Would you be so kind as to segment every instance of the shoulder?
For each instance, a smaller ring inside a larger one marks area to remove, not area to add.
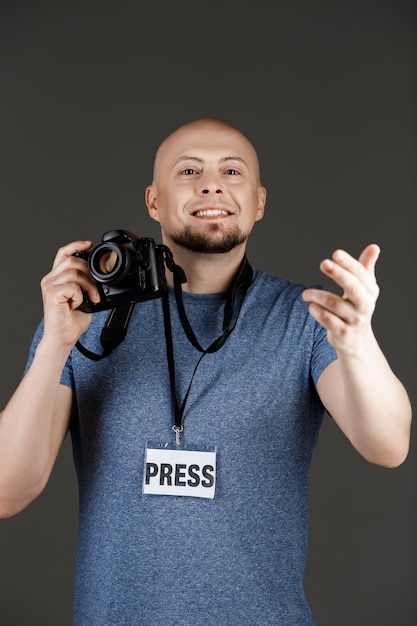
[[[246,306],[252,318],[258,320],[262,319],[265,326],[279,328],[289,336],[291,335],[298,336],[301,332],[304,336],[308,335],[313,342],[315,335],[326,335],[325,330],[310,316],[308,303],[303,300],[302,293],[307,288],[305,284],[295,282],[254,268],[252,282],[248,294]],[[322,288],[319,284],[316,288]]]
[[[290,280],[277,276],[271,274],[267,272],[254,268],[252,282],[250,288],[251,294],[257,298],[271,300],[292,301],[299,300],[302,293],[307,287],[303,284],[294,282]]]
[[[305,285],[307,284],[297,282],[278,276],[269,273],[265,271],[253,268],[253,276],[250,288],[256,295],[269,294],[273,297],[276,296],[281,296],[288,299],[297,299],[305,289],[310,288],[326,290],[324,286],[319,284]]]

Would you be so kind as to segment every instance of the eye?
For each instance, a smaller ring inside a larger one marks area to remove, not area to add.
[[[196,173],[196,170],[192,168],[186,168],[180,172],[183,175],[191,175]]]
[[[236,175],[240,175],[240,172],[238,170],[231,168],[226,170],[226,174],[235,176]]]

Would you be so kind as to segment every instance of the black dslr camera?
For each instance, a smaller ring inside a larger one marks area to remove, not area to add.
[[[157,245],[152,238],[140,238],[131,232],[124,230],[114,230],[103,234],[102,242],[88,251],[76,253],[75,256],[87,260],[90,272],[96,282],[101,298],[100,302],[96,304],[91,302],[85,294],[83,303],[78,307],[82,311],[90,313],[110,309],[127,304],[161,297],[166,287],[164,259],[172,272],[175,266],[170,249],[163,245]]]

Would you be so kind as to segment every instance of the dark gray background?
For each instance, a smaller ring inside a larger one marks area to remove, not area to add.
[[[59,246],[79,237],[97,240],[110,228],[127,228],[159,240],[157,225],[148,220],[142,192],[150,181],[154,151],[165,135],[182,123],[203,116],[218,117],[240,128],[257,146],[268,196],[266,217],[255,228],[249,250],[253,265],[304,283],[322,282],[317,264],[340,245],[357,255],[366,244],[375,241],[383,248],[377,271],[382,292],[375,316],[375,331],[392,365],[415,400],[416,296],[416,17],[413,3],[399,0],[257,2],[245,7],[241,2],[127,2],[2,2],[0,10],[0,147],[2,384],[0,401],[3,406],[20,379],[30,339],[42,313],[39,284]],[[315,457],[311,477],[311,538],[305,588],[319,626],[411,626],[417,624],[416,589],[416,460],[415,441],[406,464],[393,471],[375,467],[361,459],[327,416]],[[1,577],[0,594],[0,622],[5,625],[70,626],[77,522],[77,494],[68,441],[43,495],[18,516],[0,522]]]

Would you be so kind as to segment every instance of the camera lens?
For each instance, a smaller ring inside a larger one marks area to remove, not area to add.
[[[113,250],[104,253],[98,260],[98,265],[102,274],[106,275],[112,272],[117,264],[118,258],[117,252]]]
[[[95,280],[102,283],[110,283],[121,279],[129,269],[129,257],[120,245],[113,243],[100,244],[92,251],[89,263],[91,273]]]

